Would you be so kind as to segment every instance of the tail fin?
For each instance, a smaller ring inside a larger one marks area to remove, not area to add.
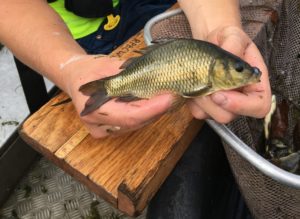
[[[81,86],[80,85],[79,91],[83,93],[84,95],[89,96],[90,96],[100,90],[105,90],[104,83],[105,80],[100,80],[102,79],[98,80],[97,80],[89,82]]]
[[[96,80],[98,81],[93,81],[83,85],[79,88],[79,92],[80,91],[85,95],[90,96],[90,97],[85,104],[85,108],[83,110],[80,114],[82,116],[84,116],[94,111],[113,98],[107,96],[107,94],[106,90],[104,86],[104,80]]]

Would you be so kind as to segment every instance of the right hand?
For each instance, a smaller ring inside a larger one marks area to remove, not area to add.
[[[112,100],[106,103],[98,109],[88,115],[81,117],[81,119],[88,129],[91,135],[95,138],[99,138],[107,136],[111,134],[117,134],[138,129],[151,122],[169,109],[172,104],[172,96],[166,94],[154,97],[148,100],[142,100],[128,103],[118,102]],[[78,114],[82,111],[89,96],[84,96],[79,90],[80,86],[88,82],[110,76],[120,72],[119,68],[123,62],[116,58],[106,57],[96,57],[92,55],[83,55],[78,59],[69,64],[64,67],[63,81],[64,87],[63,89],[67,92],[72,99]]]
[[[189,109],[195,118],[202,119],[211,118],[220,123],[227,124],[240,115],[256,118],[262,118],[269,112],[271,104],[271,93],[267,67],[266,66],[260,52],[256,46],[246,33],[241,28],[234,26],[220,26],[220,27],[209,33],[205,39],[238,56],[247,62],[252,66],[258,67],[262,73],[261,79],[259,83],[248,85],[236,90],[219,91],[207,96],[194,98],[188,102]]]

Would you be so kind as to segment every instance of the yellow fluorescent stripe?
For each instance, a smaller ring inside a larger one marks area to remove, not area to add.
[[[85,18],[78,16],[71,12],[65,9],[64,4],[64,0],[58,0],[54,2],[49,4],[62,18],[68,27],[74,39],[78,39],[88,35],[96,31],[101,24],[103,22],[104,18]],[[118,5],[119,1],[120,0],[113,0],[113,5],[114,7]]]

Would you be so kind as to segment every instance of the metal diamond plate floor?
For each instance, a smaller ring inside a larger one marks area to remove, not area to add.
[[[0,218],[3,219],[120,219],[130,219],[130,218],[118,211],[103,200],[91,192],[83,185],[67,174],[62,170],[44,158],[42,158],[35,163],[31,169],[18,185],[14,192],[0,210]],[[144,214],[140,215],[137,219],[145,219],[145,211]]]

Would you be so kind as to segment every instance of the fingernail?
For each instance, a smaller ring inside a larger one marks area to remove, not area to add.
[[[223,106],[227,103],[227,99],[225,95],[221,93],[217,93],[212,95],[212,100],[218,105]]]

